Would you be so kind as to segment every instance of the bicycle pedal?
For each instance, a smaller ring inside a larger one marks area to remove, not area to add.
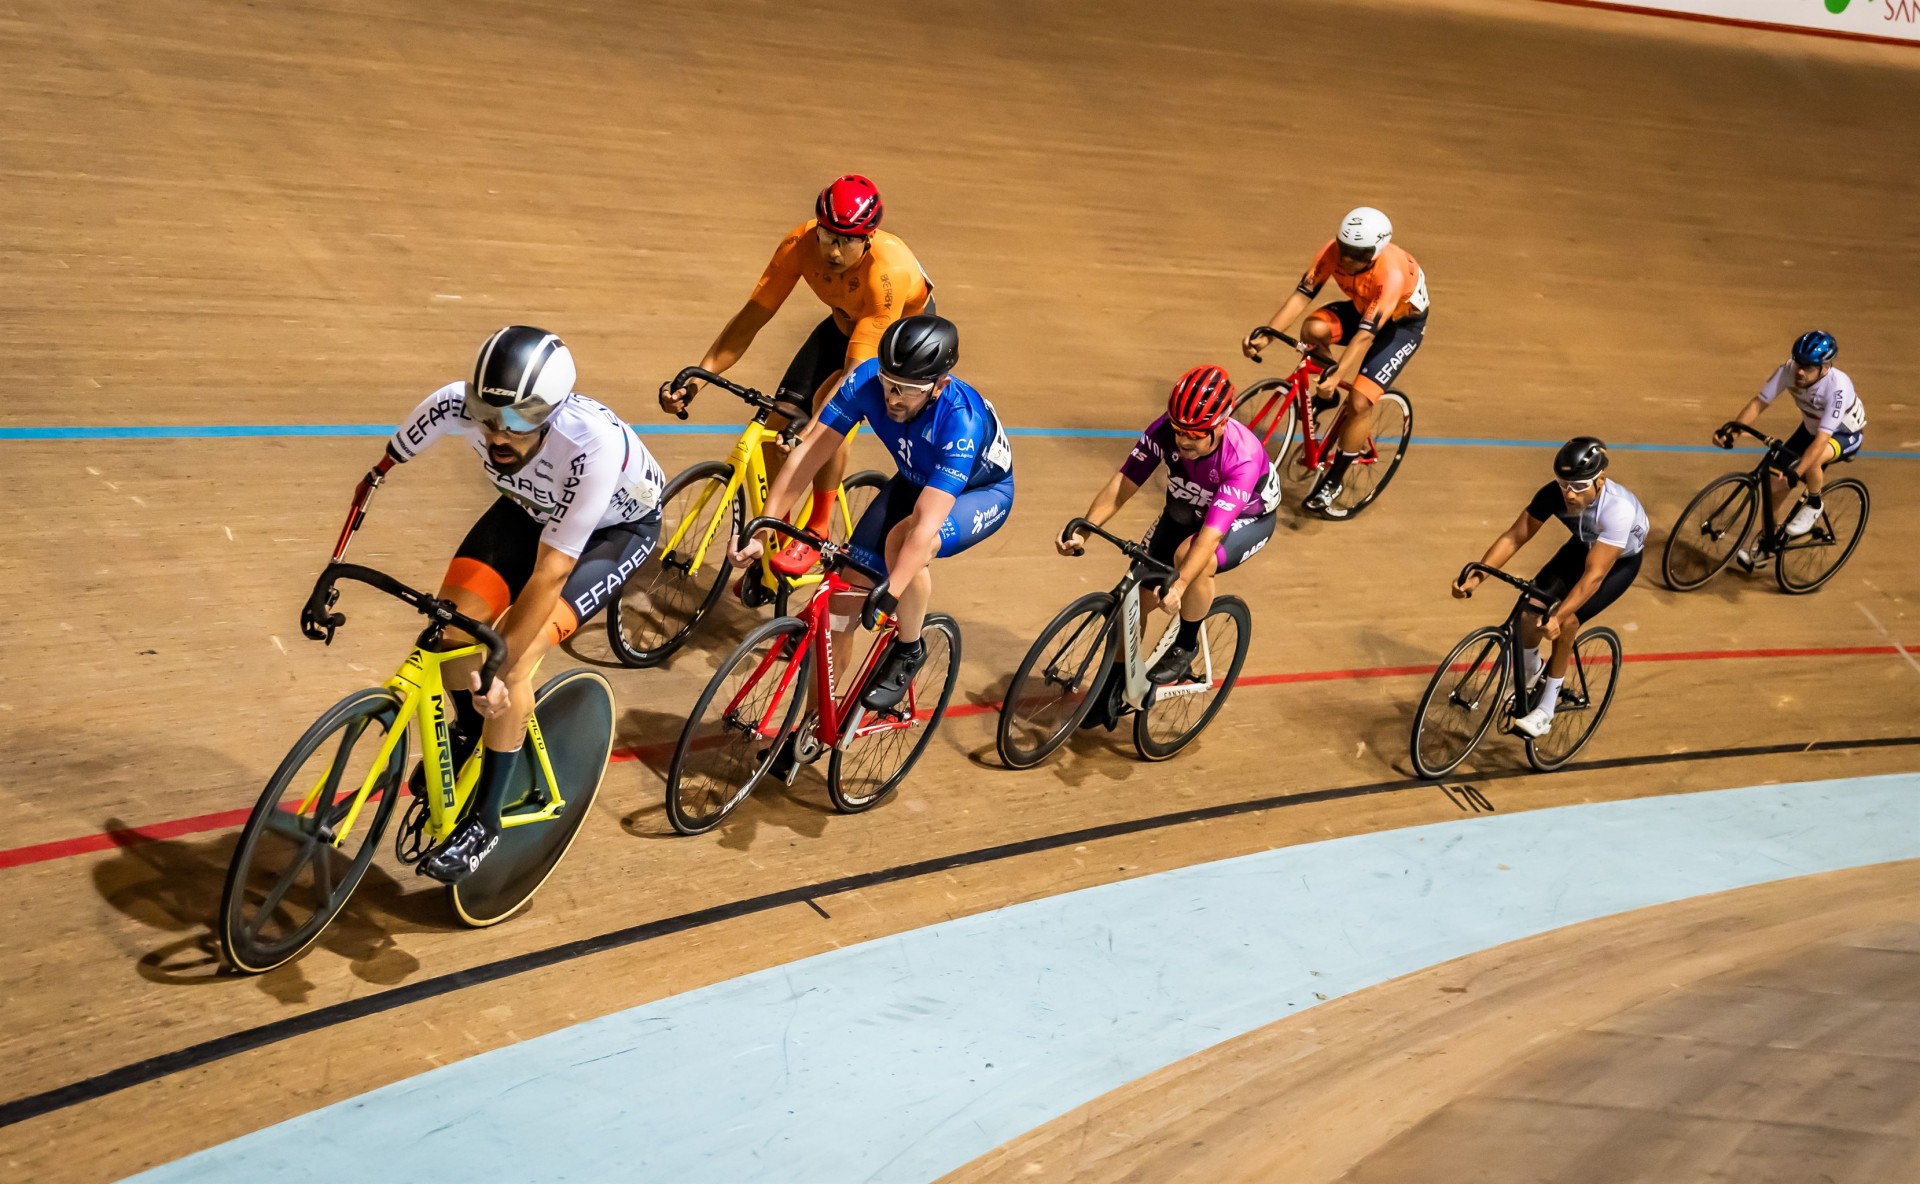
[[[750,608],[764,607],[773,603],[776,593],[767,587],[758,579],[747,580],[744,577],[739,587],[738,597],[741,603]]]
[[[429,814],[426,799],[422,796],[411,800],[396,832],[394,854],[404,866],[413,866],[423,857],[428,847],[425,832]]]

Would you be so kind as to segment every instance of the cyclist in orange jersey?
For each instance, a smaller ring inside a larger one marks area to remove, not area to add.
[[[1301,325],[1299,337],[1313,346],[1345,346],[1337,367],[1323,375],[1313,391],[1316,407],[1334,403],[1342,386],[1350,390],[1350,405],[1341,427],[1335,458],[1306,500],[1308,510],[1335,517],[1343,513],[1334,503],[1351,463],[1367,449],[1372,419],[1368,412],[1418,349],[1423,339],[1430,302],[1424,274],[1416,260],[1401,247],[1391,244],[1392,226],[1386,215],[1370,207],[1360,207],[1347,214],[1336,237],[1320,249],[1297,287],[1266,327],[1284,331],[1307,307],[1330,278],[1348,298],[1312,311]],[[1266,344],[1249,333],[1242,350],[1251,358]]]
[[[934,312],[931,283],[904,241],[879,229],[883,208],[877,188],[864,176],[848,175],[831,182],[818,196],[815,216],[784,237],[747,301],[722,330],[700,364],[703,369],[722,374],[738,362],[801,279],[831,310],[794,356],[774,396],[796,422],[809,419],[856,364],[876,356],[881,335],[890,324],[906,316]],[[806,529],[825,535],[829,526],[833,493],[844,475],[848,449],[844,446],[815,476],[812,509]],[[772,562],[789,576],[805,572],[815,561],[813,550],[793,541]],[[695,381],[660,395],[662,408],[678,414],[690,403],[700,385]],[[767,454],[770,480],[777,475],[783,456],[771,447]]]

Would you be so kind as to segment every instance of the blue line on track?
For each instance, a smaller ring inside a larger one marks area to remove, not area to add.
[[[0,427],[0,441],[56,441],[275,438],[301,437],[314,438],[385,437],[394,429],[388,424],[288,424],[284,425],[128,425]],[[1009,436],[1064,439],[1133,439],[1138,431],[1130,429],[1061,427],[1008,427]],[[1562,441],[1455,437],[1415,437],[1419,447],[1558,448]],[[640,426],[641,436],[710,435],[735,435],[739,429],[735,424],[651,423]],[[1722,451],[1708,444],[1618,443],[1611,446],[1617,451],[1671,453],[1715,453]],[[1920,459],[1920,451],[1862,451],[1858,456],[1879,459]]]

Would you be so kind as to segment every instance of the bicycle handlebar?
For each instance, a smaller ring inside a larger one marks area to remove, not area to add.
[[[743,537],[750,539],[763,531],[771,531],[812,547],[820,553],[823,565],[830,569],[845,565],[864,575],[878,587],[885,586],[886,577],[853,557],[846,547],[778,518],[766,516],[751,519],[746,525]]]
[[[487,649],[487,657],[480,672],[480,693],[485,695],[507,655],[506,643],[492,627],[460,613],[451,602],[419,591],[378,570],[354,564],[331,561],[319,576],[301,614],[302,633],[309,639],[331,645],[335,630],[346,622],[346,615],[332,611],[338,599],[338,582],[342,580],[361,582],[401,600],[430,619],[429,631],[450,625],[460,628],[479,640]]]
[[[1065,539],[1067,535],[1082,530],[1092,533],[1114,545],[1136,563],[1163,573],[1170,578],[1177,573],[1171,564],[1165,563],[1151,556],[1143,545],[1110,533],[1083,517],[1076,517],[1063,528],[1059,537]]]
[[[1494,577],[1515,587],[1527,599],[1533,601],[1543,615],[1550,615],[1557,602],[1532,582],[1479,562],[1471,562],[1464,566],[1455,582],[1457,586],[1464,585],[1466,578],[1475,572]],[[1468,591],[1467,596],[1471,598],[1472,592]]]
[[[1760,442],[1771,452],[1785,447],[1783,442],[1755,429],[1751,426],[1737,421],[1727,421],[1715,434],[1729,436],[1738,433],[1748,435]],[[1731,440],[1725,447],[1731,449],[1732,445]]]
[[[1278,341],[1306,357],[1327,368],[1335,367],[1337,363],[1331,356],[1317,347],[1309,345],[1287,334],[1266,326],[1260,326],[1250,332],[1249,337],[1257,339],[1262,338]],[[1257,345],[1251,359],[1257,363],[1263,363],[1263,358]]]

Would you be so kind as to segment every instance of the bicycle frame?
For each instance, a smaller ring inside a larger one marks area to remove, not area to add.
[[[1263,448],[1270,446],[1272,437],[1291,411],[1301,435],[1301,466],[1311,473],[1329,461],[1348,410],[1348,403],[1344,400],[1323,437],[1317,432],[1313,418],[1311,388],[1318,379],[1335,365],[1333,359],[1315,351],[1303,349],[1301,343],[1283,334],[1269,332],[1267,336],[1301,351],[1298,363],[1282,388],[1277,388],[1247,424],[1260,436]],[[1373,437],[1369,434],[1366,451],[1357,458],[1357,463],[1370,464],[1378,460]]]
[[[1064,534],[1083,529],[1112,543],[1131,559],[1128,570],[1112,590],[1119,612],[1108,617],[1104,629],[1120,628],[1123,675],[1123,698],[1130,708],[1144,710],[1161,700],[1203,693],[1214,685],[1210,646],[1200,646],[1205,675],[1203,680],[1161,686],[1151,682],[1146,674],[1177,638],[1178,620],[1172,620],[1151,650],[1143,651],[1141,644],[1146,579],[1161,573],[1171,577],[1173,569],[1149,557],[1141,545],[1114,535],[1079,517],[1062,530]],[[1104,655],[1105,644],[1096,644],[1089,653],[1089,663]],[[1087,676],[1084,669],[1076,672],[1075,683]]]

